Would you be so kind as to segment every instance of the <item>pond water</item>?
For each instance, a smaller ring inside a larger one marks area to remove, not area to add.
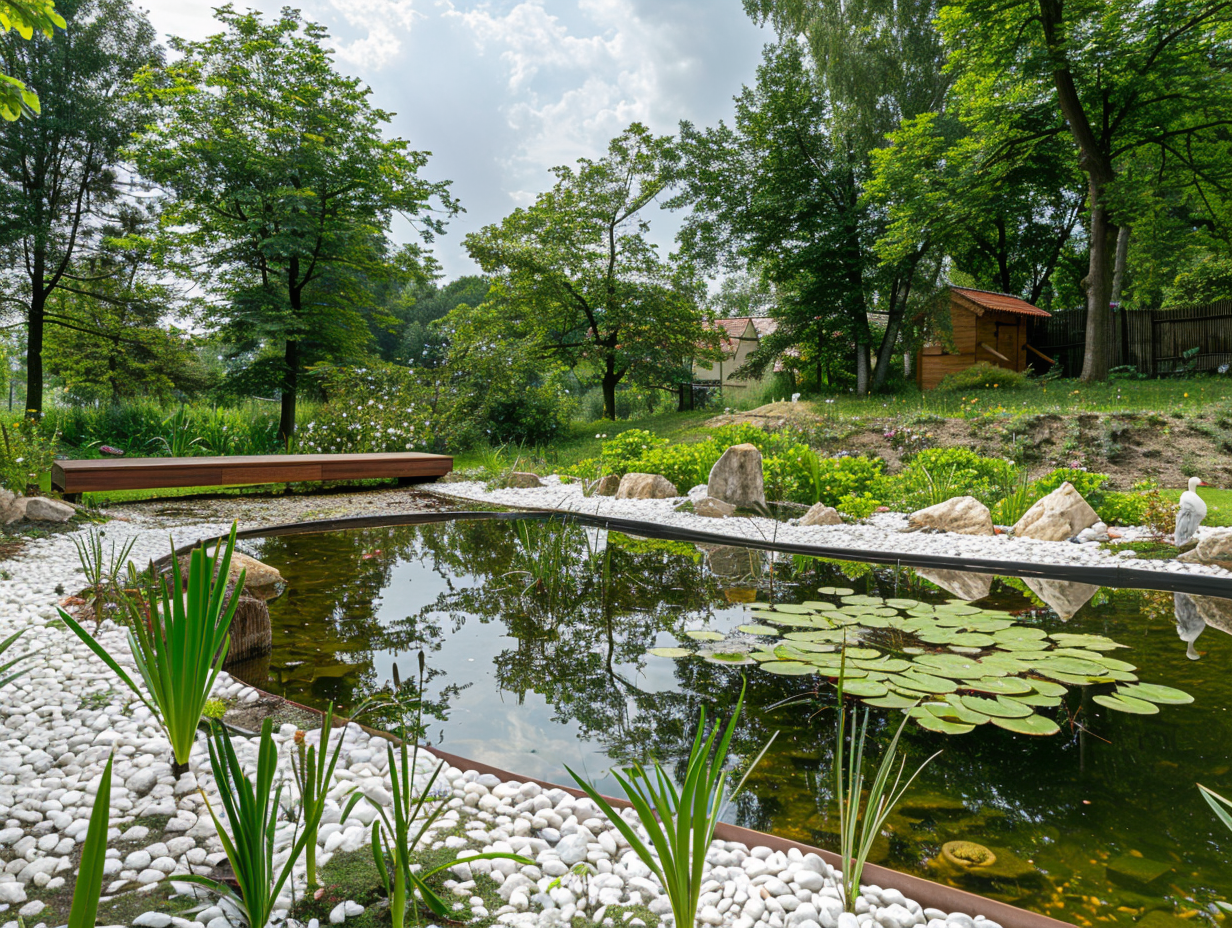
[[[1232,896],[1227,863],[1232,840],[1197,793],[1197,781],[1231,796],[1232,602],[1147,591],[1102,589],[963,574],[925,576],[906,570],[642,539],[557,523],[461,520],[436,524],[265,538],[248,543],[251,553],[283,572],[289,587],[271,606],[275,646],[268,663],[244,666],[239,675],[273,692],[320,708],[332,701],[344,712],[390,685],[394,662],[410,677],[421,648],[428,667],[428,739],[446,750],[529,776],[567,784],[566,764],[589,775],[605,793],[617,792],[608,767],[651,757],[674,764],[687,754],[700,706],[727,716],[746,677],[749,692],[733,753],[750,759],[773,732],[781,732],[728,816],[738,824],[835,849],[837,831],[830,760],[834,737],[834,688],[810,669],[787,676],[739,653],[804,644],[830,660],[818,614],[863,637],[856,655],[888,671],[948,649],[954,662],[991,653],[988,642],[1025,660],[1046,646],[1069,649],[1045,671],[1060,699],[1039,698],[1035,718],[1056,734],[1032,737],[986,723],[965,734],[946,735],[908,723],[902,742],[910,763],[943,751],[920,776],[874,849],[875,861],[1082,925],[1098,922],[1164,928],[1213,921],[1212,901]],[[1161,704],[1156,714],[1138,715],[1109,708],[1135,688],[1120,669],[1121,682],[1077,686],[1085,654],[1133,671],[1143,683],[1176,688],[1194,696],[1193,704]],[[939,848],[951,840],[976,841],[997,855],[991,867],[961,873],[946,864]],[[950,678],[978,701],[1021,690],[1004,683]],[[872,707],[876,739],[884,745],[902,717],[900,709]],[[861,696],[877,697],[877,680],[903,678],[871,670]],[[650,648],[688,649],[684,657],[652,656]],[[905,676],[932,680],[915,666]]]

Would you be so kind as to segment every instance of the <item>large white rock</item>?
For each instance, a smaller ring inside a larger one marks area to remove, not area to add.
[[[799,525],[803,526],[832,525],[842,525],[843,521],[840,513],[833,507],[828,506],[821,501],[812,506],[800,520]]]
[[[1024,582],[1042,601],[1055,611],[1062,620],[1068,620],[1098,592],[1099,586],[1069,581],[1061,581],[1027,577]]]
[[[24,513],[25,519],[29,521],[67,522],[75,513],[74,507],[62,501],[41,497],[29,497],[26,502]]]
[[[627,473],[621,479],[615,495],[616,499],[659,499],[674,498],[678,496],[677,488],[663,476],[656,474],[634,473]]]
[[[963,600],[970,602],[982,599],[990,595],[993,575],[962,571],[915,568],[916,574],[926,580],[933,583]]]
[[[1013,532],[1016,537],[1050,541],[1064,541],[1076,535],[1083,530],[1096,524],[1100,519],[1095,511],[1069,482],[1065,483],[1035,503],[1014,526]]]
[[[989,509],[978,500],[970,496],[960,496],[912,513],[908,517],[908,531],[917,531],[926,529],[963,534],[993,536],[995,531]]]
[[[1178,560],[1191,563],[1198,563],[1219,566],[1232,571],[1232,529],[1214,531],[1207,531],[1199,541],[1196,547],[1179,556]]]
[[[745,443],[729,447],[711,469],[707,486],[708,496],[730,503],[741,508],[750,508],[765,505],[764,479],[762,465],[762,454],[753,444]]]

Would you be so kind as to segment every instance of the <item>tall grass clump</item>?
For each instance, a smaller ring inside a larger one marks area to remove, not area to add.
[[[654,873],[669,896],[676,928],[694,928],[703,878],[703,867],[717,824],[727,805],[734,799],[774,738],[768,741],[729,796],[725,795],[728,771],[724,769],[728,752],[742,708],[745,692],[744,685],[729,723],[721,734],[718,724],[705,736],[705,712],[703,708],[682,783],[679,788],[656,761],[651,774],[639,763],[624,772],[610,771],[630,801],[649,840],[649,845],[589,782],[566,766],[568,772],[623,836],[640,859]]]
[[[333,745],[332,755],[329,750],[334,716],[334,706],[331,702],[323,718],[319,746],[305,744],[303,732],[296,732],[291,755],[292,769],[299,795],[305,843],[307,884],[310,890],[318,887],[316,860],[317,837],[325,809],[325,802],[344,741],[340,736]],[[354,803],[354,799],[344,811],[341,820],[344,823]]]
[[[65,623],[130,689],[157,718],[172,747],[175,776],[185,773],[200,719],[229,647],[229,629],[243,588],[245,572],[238,574],[230,599],[225,599],[237,528],[234,522],[224,551],[211,558],[203,545],[192,550],[186,585],[173,549],[171,588],[165,578],[151,572],[147,592],[121,598],[128,615],[128,642],[149,698],[113,656],[63,610],[58,610]]]

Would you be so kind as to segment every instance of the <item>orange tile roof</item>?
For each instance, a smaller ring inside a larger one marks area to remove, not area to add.
[[[1006,294],[960,287],[951,287],[951,292],[957,295],[965,301],[974,304],[978,315],[983,310],[989,310],[1043,318],[1049,318],[1051,314],[1019,298]]]

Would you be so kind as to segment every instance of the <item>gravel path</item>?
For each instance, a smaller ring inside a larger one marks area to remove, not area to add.
[[[899,513],[878,513],[864,522],[834,526],[801,526],[759,517],[710,518],[676,510],[687,498],[635,500],[583,495],[579,483],[562,483],[555,476],[544,479],[544,486],[536,488],[489,490],[480,482],[459,482],[434,486],[431,492],[454,499],[500,505],[518,509],[531,508],[640,520],[670,527],[725,534],[737,543],[744,540],[771,541],[908,555],[928,555],[1054,565],[1113,567],[1131,566],[1137,569],[1214,576],[1232,580],[1232,573],[1220,567],[1160,559],[1135,559],[1133,550],[1110,551],[1095,543],[1054,542],[1014,538],[1008,535],[980,536],[949,533],[905,532],[907,516]],[[1149,535],[1143,528],[1118,529],[1124,541],[1133,541]],[[704,486],[689,492],[691,498],[705,497]]]
[[[224,856],[200,791],[216,793],[204,745],[195,750],[188,773],[177,781],[171,774],[168,743],[144,706],[56,619],[55,604],[63,591],[73,592],[85,585],[69,533],[28,542],[18,555],[0,564],[0,638],[25,628],[24,643],[40,650],[36,670],[0,691],[0,920],[5,928],[48,925],[47,917],[64,911],[99,777],[109,753],[115,758],[105,895],[109,901],[129,903],[130,923],[148,928],[224,928],[239,918],[212,899],[198,900],[177,875],[206,872]],[[579,915],[601,926],[643,928],[628,907],[640,905],[667,922],[671,911],[658,883],[593,805],[564,792],[449,767],[438,782],[446,809],[428,841],[464,857],[487,850],[514,851],[535,859],[530,867],[505,861],[458,863],[448,884],[459,919],[488,919],[517,928],[564,926]],[[988,920],[923,908],[896,890],[867,886],[854,913],[844,913],[832,868],[815,856],[716,841],[708,855],[699,920],[716,928],[1000,928]],[[168,551],[168,533],[177,545],[224,532],[230,525],[218,516],[242,510],[245,528],[257,521],[282,522],[307,515],[299,501],[273,500],[196,506],[194,519],[156,513],[157,504],[123,507],[126,520],[109,523],[106,538],[119,544],[134,536],[133,560],[141,564]],[[359,788],[372,803],[388,802],[390,788],[384,740],[352,727],[345,732],[345,746],[320,834],[319,865],[338,853],[365,851],[374,810],[362,801],[349,821],[341,824],[339,802],[350,788]],[[238,702],[255,702],[261,694],[222,673],[214,695]],[[132,666],[123,631],[108,620],[97,639]],[[366,494],[347,511],[389,509],[398,503],[386,494]],[[329,911],[328,922],[338,924],[364,911],[356,901],[342,900]],[[302,863],[276,914],[280,920],[305,887]],[[496,885],[496,901],[488,909],[474,879],[485,874]],[[248,769],[255,767],[255,741],[237,737],[236,748]],[[284,855],[292,842],[292,825],[279,827],[275,847]],[[584,859],[595,869],[585,883],[569,871]],[[430,754],[421,751],[420,784],[435,764]],[[288,724],[275,734],[281,750],[296,733]],[[347,500],[336,496],[332,506],[339,515]],[[662,513],[658,508],[637,504],[637,512]]]

